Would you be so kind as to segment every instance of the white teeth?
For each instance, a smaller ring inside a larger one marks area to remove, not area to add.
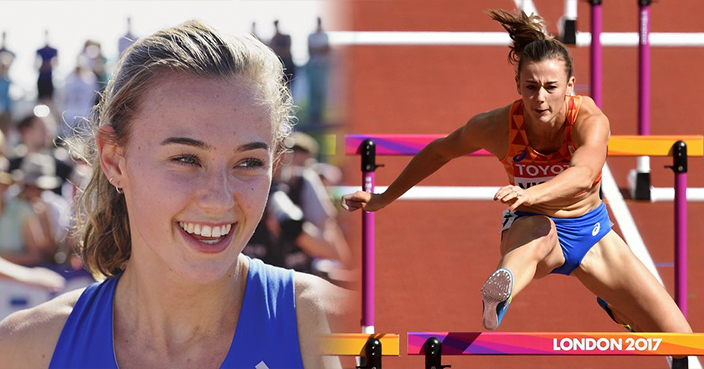
[[[190,234],[199,235],[205,237],[213,237],[217,238],[226,236],[230,231],[233,225],[229,224],[221,226],[210,226],[191,223],[182,222],[178,222],[178,225],[185,231]]]

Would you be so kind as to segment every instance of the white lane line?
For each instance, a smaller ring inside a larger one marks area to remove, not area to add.
[[[662,284],[662,280],[658,273],[653,261],[639,233],[632,216],[623,198],[611,172],[607,164],[605,164],[602,170],[602,189],[610,207],[627,243],[631,249],[646,267],[657,279]]]
[[[529,16],[534,13],[534,14],[538,15],[538,12],[536,7],[532,0],[514,0],[515,6],[519,9],[523,10]]]
[[[624,237],[626,242],[634,253],[646,267],[657,279],[662,284],[662,280],[636,226],[632,216],[625,202],[610,170],[606,163],[602,170],[602,189],[605,196]],[[689,356],[689,368],[703,369],[697,357]],[[671,360],[668,356],[668,363],[671,367]]]
[[[330,43],[335,46],[372,45],[406,46],[410,45],[425,46],[461,45],[466,46],[510,46],[512,42],[507,32],[426,32],[368,31],[332,31],[328,33]],[[662,32],[652,32],[650,36],[650,47],[704,47],[704,33]],[[599,36],[603,47],[636,47],[639,43],[638,34],[634,32],[604,32]],[[577,32],[577,47],[588,47],[591,42],[591,34],[587,32]]]

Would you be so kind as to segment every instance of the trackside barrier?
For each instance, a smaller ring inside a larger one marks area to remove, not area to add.
[[[687,316],[687,272],[686,268],[687,252],[687,219],[686,186],[687,156],[704,156],[704,136],[614,136],[609,140],[609,156],[673,156],[673,166],[668,166],[675,174],[675,277],[675,300],[685,316]],[[415,155],[425,146],[442,135],[394,135],[390,134],[356,135],[346,135],[345,150],[347,155],[362,155],[363,189],[373,193],[374,185],[374,171],[381,165],[376,165],[376,155]],[[363,221],[363,261],[362,270],[363,280],[362,325],[366,331],[369,327],[374,328],[374,228],[372,213],[362,211]],[[471,156],[489,156],[490,154],[483,150],[471,154]]]
[[[587,356],[591,355],[612,356],[620,355],[635,356],[687,356],[704,355],[704,334],[648,333],[612,333],[590,332],[519,332],[408,332],[408,355],[424,355],[426,359],[426,369],[439,369],[446,366],[441,364],[442,356],[455,355],[576,355]],[[673,360],[673,368],[687,368],[687,357]]]
[[[357,368],[362,369],[382,369],[382,356],[399,356],[399,334],[370,334],[348,333],[329,334],[324,338],[321,351],[322,355],[347,356],[360,356],[362,361]]]

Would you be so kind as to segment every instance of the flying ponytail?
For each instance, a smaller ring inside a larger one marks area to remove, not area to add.
[[[510,63],[517,66],[516,73],[518,75],[525,60],[537,62],[548,59],[556,58],[565,62],[567,79],[573,76],[572,59],[564,45],[552,35],[548,34],[544,21],[540,16],[533,14],[529,16],[524,12],[516,13],[512,13],[499,9],[486,11],[493,20],[497,20],[508,33],[513,42],[508,57]]]

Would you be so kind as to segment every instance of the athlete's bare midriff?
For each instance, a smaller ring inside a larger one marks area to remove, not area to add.
[[[600,183],[586,192],[572,198],[555,200],[547,203],[543,203],[530,206],[520,206],[517,211],[544,214],[551,217],[562,218],[573,218],[581,216],[598,207],[601,202],[599,195]]]

